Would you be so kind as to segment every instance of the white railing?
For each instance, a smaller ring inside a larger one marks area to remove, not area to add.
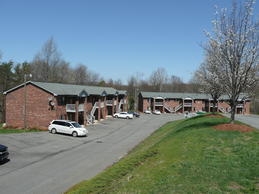
[[[117,108],[117,112],[120,112],[122,104],[123,104],[127,101],[124,101],[124,99],[121,99],[119,103],[119,106]]]
[[[223,113],[228,113],[232,110],[229,108],[227,108],[227,111],[225,108],[221,107],[219,107],[219,111]]]
[[[76,104],[66,104],[66,112],[76,112]],[[78,112],[83,112],[84,110],[84,104],[79,104],[78,107]]]
[[[175,111],[174,112],[173,108],[169,107],[168,105],[164,105],[164,108],[168,110],[170,113],[174,113]]]
[[[210,107],[213,107],[213,103],[210,103]],[[218,107],[218,104],[215,104],[215,107]]]
[[[88,122],[89,124],[93,124],[95,119],[94,112],[95,114],[95,112],[98,107],[99,103],[97,102],[95,102],[94,106],[93,106],[91,111],[89,115],[88,116]]]
[[[243,104],[239,104],[235,107],[239,108],[243,108],[245,106]]]
[[[155,104],[154,102],[155,106],[163,106],[164,103],[162,102],[155,102]]]
[[[114,101],[112,100],[106,100],[106,104],[107,106],[111,106],[114,105]]]
[[[93,116],[97,107],[98,103],[99,102],[95,102],[95,103],[91,111],[90,115]]]
[[[181,109],[183,105],[181,104],[179,104],[179,105],[175,107],[175,112],[176,112]]]
[[[169,106],[165,104],[164,107],[166,109],[171,113],[175,113],[181,109],[183,105],[181,104],[180,104],[177,106],[172,108]]]
[[[184,103],[184,107],[192,107],[192,103]]]
[[[101,102],[99,107],[102,108],[104,108],[104,102]]]
[[[78,108],[78,112],[84,112],[85,108],[84,110],[84,104],[79,104]]]
[[[66,104],[66,112],[76,112],[76,105],[74,104]]]
[[[88,120],[88,124],[94,124],[95,116],[94,115],[90,115],[89,113],[88,117],[87,122]]]

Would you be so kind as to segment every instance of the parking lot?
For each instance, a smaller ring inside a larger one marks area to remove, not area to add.
[[[18,193],[61,193],[65,191],[73,185],[85,179],[89,179],[101,171],[121,158],[136,145],[161,126],[170,121],[183,119],[185,115],[174,115],[170,114],[154,115],[146,115],[142,114],[140,118],[128,119],[116,119],[110,118],[99,123],[86,127],[89,131],[88,137],[74,137],[66,135],[54,134],[43,132],[15,134],[6,134],[0,135],[0,143],[8,146],[10,154],[10,161],[0,166],[0,189],[1,193],[9,194]],[[258,129],[259,123],[258,116],[246,116],[238,115],[237,119],[254,123]]]
[[[66,135],[54,134],[43,132],[15,134],[10,134],[0,135],[0,143],[8,146],[10,154],[10,161],[0,166],[0,191],[4,193],[61,193],[73,185],[81,181],[92,177],[105,168],[121,158],[136,145],[158,128],[169,121],[175,120],[183,118],[183,115],[173,115],[169,114],[159,115],[143,115],[139,118],[129,119],[116,119],[110,118],[99,123],[86,127],[89,131],[88,137],[74,137]]]

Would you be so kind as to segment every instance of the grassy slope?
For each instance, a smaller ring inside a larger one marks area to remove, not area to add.
[[[128,156],[113,166],[89,181],[85,181],[73,187],[68,193],[172,193],[259,193],[259,133],[255,132],[243,133],[231,131],[217,131],[212,128],[214,125],[227,122],[227,118],[211,118],[201,116],[191,119],[169,123],[160,129],[134,149]]]

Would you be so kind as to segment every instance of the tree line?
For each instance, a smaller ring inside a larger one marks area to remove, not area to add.
[[[173,75],[169,76],[164,68],[159,68],[153,71],[149,78],[145,80],[143,78],[143,73],[138,73],[129,77],[126,84],[123,84],[120,79],[116,80],[111,79],[105,80],[98,73],[91,71],[85,64],[79,64],[72,68],[69,63],[63,59],[53,38],[46,41],[41,50],[36,54],[31,62],[14,63],[13,61],[3,62],[2,63],[0,55],[0,117],[1,121],[2,119],[4,104],[3,92],[18,85],[22,84],[26,80],[44,82],[48,82],[70,84],[82,85],[105,86],[128,91],[130,106],[131,110],[136,100],[136,91],[154,91],[175,92],[194,91],[192,87],[185,83],[178,77]],[[29,77],[30,73],[33,77]]]

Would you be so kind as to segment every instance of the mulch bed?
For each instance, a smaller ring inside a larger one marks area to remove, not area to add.
[[[250,132],[254,130],[253,128],[245,125],[237,124],[233,124],[229,123],[227,124],[221,124],[214,127],[215,129],[223,131],[235,131],[246,132]]]
[[[207,115],[206,116],[206,117],[215,118],[223,118],[224,116],[220,114],[209,114]]]
[[[246,132],[250,132],[254,130],[253,128],[246,125],[238,124],[226,123],[228,124],[221,124],[214,127],[215,129],[223,131],[235,131]],[[219,114],[210,114],[206,115],[207,117],[214,118],[220,118],[224,117],[223,115]]]

